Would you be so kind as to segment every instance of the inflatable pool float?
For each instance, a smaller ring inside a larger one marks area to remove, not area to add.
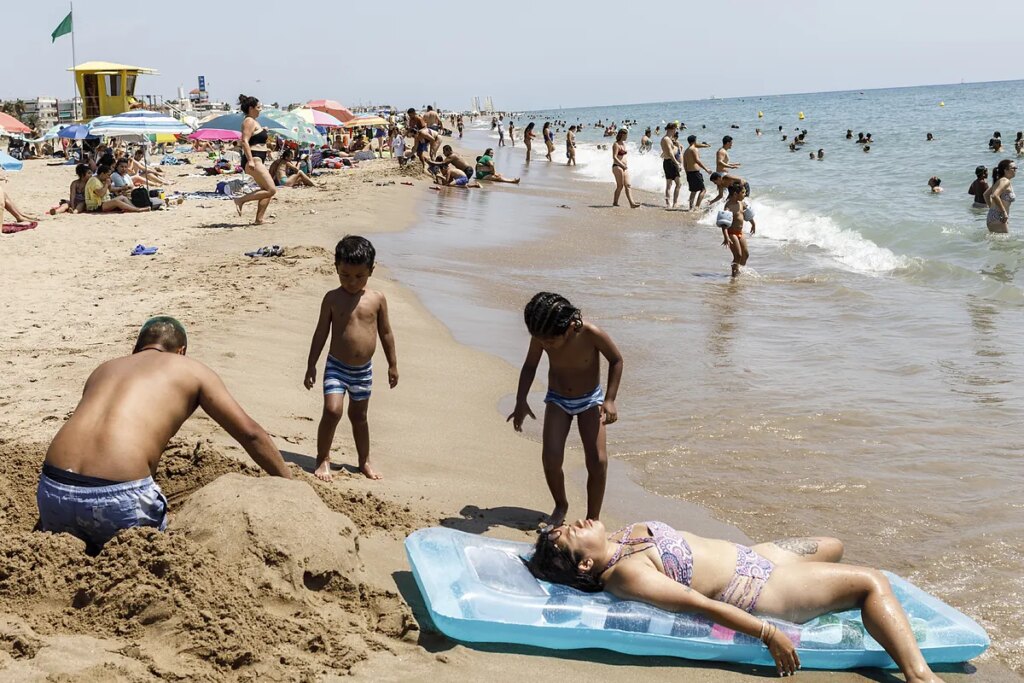
[[[603,648],[628,654],[665,656],[764,665],[774,664],[767,648],[756,639],[724,628],[696,615],[669,613],[644,603],[620,600],[607,593],[584,593],[568,587],[540,581],[532,576],[522,561],[533,551],[529,544],[504,541],[444,528],[429,528],[414,532],[404,541],[410,564],[431,618],[441,632],[457,641],[519,644],[558,649]],[[772,619],[797,647],[803,668],[842,669],[865,667],[890,668],[896,666],[882,648],[865,630],[858,609],[828,614],[801,625]],[[990,643],[985,631],[970,618],[899,577],[886,573],[910,620],[924,657],[931,664],[963,662],[982,654]]]

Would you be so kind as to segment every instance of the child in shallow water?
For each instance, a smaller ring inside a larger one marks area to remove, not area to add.
[[[609,335],[592,323],[583,321],[580,310],[559,294],[541,291],[531,299],[524,310],[524,319],[531,338],[528,352],[521,371],[514,411],[508,417],[516,431],[521,431],[526,416],[536,419],[526,400],[543,352],[547,353],[549,362],[548,391],[545,400],[542,455],[545,477],[556,506],[546,522],[555,527],[563,523],[569,509],[562,468],[566,438],[575,417],[582,442],[588,474],[587,485],[587,519],[599,519],[605,490],[607,466],[605,426],[617,421],[616,399],[622,372],[623,358]],[[602,391],[600,376],[602,354],[609,364],[607,395]]]

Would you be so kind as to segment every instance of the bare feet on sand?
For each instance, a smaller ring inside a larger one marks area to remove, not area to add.
[[[314,471],[314,476],[323,481],[328,482],[332,482],[332,476],[330,466],[330,460],[328,459],[318,463]]]
[[[378,472],[367,462],[360,466],[360,472],[367,478],[373,480],[379,480],[383,478],[383,475]]]
[[[242,216],[242,208],[243,204],[241,203],[240,199],[233,199],[234,202],[238,216]]]

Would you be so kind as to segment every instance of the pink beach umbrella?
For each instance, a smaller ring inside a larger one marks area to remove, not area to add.
[[[241,136],[240,131],[236,130],[213,129],[200,129],[187,136],[191,140],[220,141],[234,141],[239,140]]]
[[[306,108],[300,108],[292,111],[295,114],[307,122],[317,126],[328,128],[337,128],[343,125],[342,121],[327,113],[322,111]]]
[[[344,123],[356,116],[347,108],[337,101],[326,99],[312,100],[306,103],[306,108],[317,110],[329,114]]]

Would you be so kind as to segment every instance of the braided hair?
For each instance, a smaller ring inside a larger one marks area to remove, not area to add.
[[[590,573],[580,571],[578,566],[580,559],[574,556],[570,551],[558,547],[550,537],[548,530],[541,532],[537,541],[533,554],[526,563],[527,567],[533,576],[544,581],[566,585],[581,591],[591,593],[603,591],[603,585],[599,579]]]
[[[572,326],[578,331],[583,325],[580,309],[576,308],[564,297],[558,294],[549,292],[538,292],[526,306],[524,312],[524,318],[526,326],[532,337],[547,338],[561,336]]]

